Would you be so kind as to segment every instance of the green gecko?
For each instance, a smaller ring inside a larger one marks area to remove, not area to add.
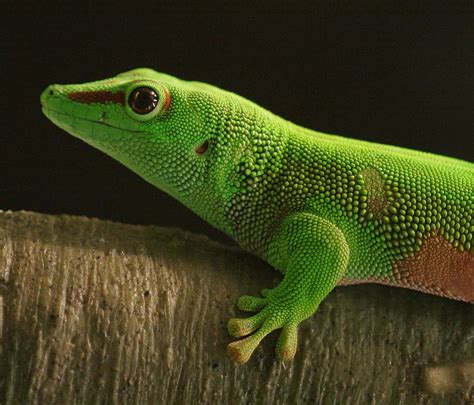
[[[314,314],[320,303],[335,286],[371,282],[403,287],[474,303],[474,163],[403,148],[350,139],[309,130],[285,120],[244,98],[205,83],[182,80],[144,67],[123,73],[109,79],[76,85],[51,85],[40,95],[43,112],[56,125],[121,162],[146,180],[180,201],[211,224],[232,237],[241,247],[262,258],[284,274],[283,281],[274,289],[262,291],[261,296],[241,296],[236,304],[240,310],[256,312],[253,316],[228,321],[228,333],[235,337],[246,337],[229,344],[227,353],[238,363],[245,363],[264,337],[276,329],[282,329],[276,348],[277,357],[282,360],[293,359],[297,346],[297,328],[301,322]]]

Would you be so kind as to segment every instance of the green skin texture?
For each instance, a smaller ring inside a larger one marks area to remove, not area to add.
[[[284,274],[282,283],[272,290],[263,290],[261,297],[242,296],[236,304],[240,310],[257,312],[252,317],[229,320],[227,329],[232,336],[246,338],[230,343],[227,351],[236,362],[245,363],[262,339],[275,329],[282,329],[276,348],[277,356],[284,361],[293,358],[296,350],[298,324],[313,314],[320,303],[336,285],[364,282],[378,282],[433,292],[427,286],[404,283],[394,276],[394,262],[414,256],[431,234],[441,235],[460,253],[473,255],[474,164],[452,158],[324,134],[295,125],[237,95],[204,83],[186,81],[142,67],[109,79],[76,85],[51,85],[41,95],[42,110],[51,121],[66,131],[116,159],[157,187],[173,196],[207,221],[237,241],[241,247],[259,256]],[[127,101],[130,93],[139,86],[152,87],[160,97],[159,105],[150,114],[135,114]],[[99,91],[115,93],[123,91],[126,103],[77,101],[68,97],[70,93]],[[171,104],[165,110],[166,91],[171,97]],[[208,146],[204,153],[197,153],[206,141]],[[464,296],[454,297],[468,302]]]

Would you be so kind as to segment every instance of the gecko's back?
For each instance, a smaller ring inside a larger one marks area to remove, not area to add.
[[[350,259],[346,275],[341,284],[375,282],[406,287],[470,302],[474,301],[473,213],[474,209],[474,164],[456,159],[402,148],[354,140],[304,130],[290,138],[287,154],[290,162],[283,172],[286,178],[294,178],[298,171],[313,173],[317,187],[311,187],[312,182],[305,182],[309,197],[306,202],[316,214],[325,216],[338,225],[346,233],[351,249]],[[308,154],[312,157],[303,161],[290,159],[303,153]]]

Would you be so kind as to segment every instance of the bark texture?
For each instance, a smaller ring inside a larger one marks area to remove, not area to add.
[[[339,287],[323,302],[316,315],[302,325],[297,356],[293,362],[284,365],[275,360],[273,352],[277,333],[266,339],[246,366],[235,366],[226,356],[225,347],[232,339],[227,336],[225,326],[229,317],[240,315],[233,305],[240,294],[255,294],[278,283],[282,276],[261,261],[241,251],[177,229],[127,225],[80,217],[52,216],[23,212],[0,212],[0,403],[78,403],[221,403],[414,404],[468,404],[473,402],[474,358],[474,306],[410,291],[375,285]]]

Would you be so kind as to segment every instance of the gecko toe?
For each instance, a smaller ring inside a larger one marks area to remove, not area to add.
[[[236,341],[229,344],[227,348],[227,351],[232,360],[240,364],[246,363],[256,348],[260,343],[262,339],[278,327],[275,323],[267,319],[259,329],[249,336],[241,340]]]
[[[227,347],[227,352],[230,358],[235,362],[239,364],[243,364],[247,362],[251,356],[256,347],[257,347],[258,343],[253,342],[251,337],[244,339],[230,343]]]
[[[250,334],[259,328],[263,323],[265,319],[265,313],[260,312],[253,316],[246,318],[233,318],[228,321],[227,328],[229,335],[236,337],[240,337],[245,336]]]
[[[284,327],[283,328],[281,333],[277,342],[276,350],[276,354],[278,358],[282,361],[288,361],[294,358],[296,352],[297,346],[297,324],[291,324]]]
[[[246,296],[242,296],[238,299],[237,306],[240,310],[245,311],[259,311],[264,308],[267,304],[267,300],[265,298],[261,298],[252,296],[250,296],[244,295]]]

